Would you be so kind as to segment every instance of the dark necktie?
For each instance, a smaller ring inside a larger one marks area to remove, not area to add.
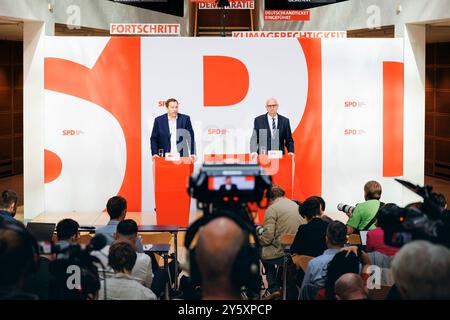
[[[275,118],[272,118],[272,129],[275,130],[276,128]]]

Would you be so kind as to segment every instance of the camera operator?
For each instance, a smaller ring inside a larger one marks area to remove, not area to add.
[[[211,221],[202,228],[199,232],[198,241],[195,250],[195,258],[201,280],[202,300],[236,300],[241,299],[241,289],[239,281],[233,278],[237,276],[236,272],[245,272],[245,270],[238,270],[234,267],[239,264],[238,259],[238,255],[245,242],[245,238],[249,235],[233,221],[225,217],[220,217]]]
[[[380,201],[382,190],[380,183],[376,181],[370,181],[365,184],[364,189],[364,197],[366,201],[357,205],[352,212],[350,217],[347,223],[347,234],[357,233],[358,231],[365,230],[371,230],[375,228],[375,216],[377,212],[382,205]]]
[[[280,289],[281,285],[277,278],[277,266],[283,265],[284,255],[284,250],[280,240],[283,234],[295,234],[300,225],[306,224],[306,220],[298,212],[298,205],[293,201],[286,198],[284,190],[281,187],[273,185],[268,193],[267,197],[269,201],[269,205],[266,211],[262,228],[258,228],[259,242],[262,249],[261,258],[267,276],[268,288],[264,298],[269,299],[281,295]]]

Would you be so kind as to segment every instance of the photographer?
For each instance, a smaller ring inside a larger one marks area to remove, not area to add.
[[[376,181],[370,181],[365,184],[364,189],[364,197],[366,201],[357,205],[352,212],[347,223],[347,234],[356,233],[361,230],[371,230],[375,228],[374,221],[375,223],[375,216],[382,204],[380,201],[382,190],[381,185]]]
[[[283,265],[284,251],[281,241],[282,234],[295,234],[300,225],[307,223],[298,213],[298,205],[290,199],[285,198],[285,193],[283,189],[278,186],[272,186],[268,194],[269,206],[266,211],[262,228],[259,228],[259,241],[262,248],[261,259],[266,273],[268,285],[268,289],[264,298],[268,299],[280,295],[280,289],[281,285],[277,278],[277,266]]]

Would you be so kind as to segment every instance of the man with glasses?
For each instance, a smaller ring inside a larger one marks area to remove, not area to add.
[[[266,103],[266,107],[267,113],[256,117],[254,121],[254,127],[250,146],[252,159],[254,158],[259,154],[265,154],[271,150],[280,150],[285,155],[285,149],[287,149],[289,155],[294,156],[294,142],[292,135],[289,119],[277,113],[279,105],[277,100],[274,98],[269,98]]]

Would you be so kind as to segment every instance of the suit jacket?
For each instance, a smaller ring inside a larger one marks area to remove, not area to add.
[[[219,189],[219,192],[234,192],[238,191],[238,189],[236,185],[237,184],[230,184],[230,190],[226,190],[226,185],[221,185]]]
[[[278,132],[278,137],[275,132],[273,138],[272,136],[269,124],[266,113],[255,118],[254,122],[254,126],[253,133],[251,139],[251,147],[250,145],[251,152],[259,152],[261,146],[265,147],[267,151],[268,150],[282,150],[285,154],[285,147],[290,152],[294,153],[294,141],[292,135],[289,119],[285,117],[278,114],[278,122],[277,126]]]
[[[194,133],[189,116],[179,113],[177,119],[177,147],[178,151],[182,157],[186,157],[190,154],[195,154],[195,140]],[[161,149],[166,153],[171,151],[170,134],[168,119],[168,115],[164,114],[155,118],[151,138],[151,148],[152,156],[158,154],[158,150]]]

